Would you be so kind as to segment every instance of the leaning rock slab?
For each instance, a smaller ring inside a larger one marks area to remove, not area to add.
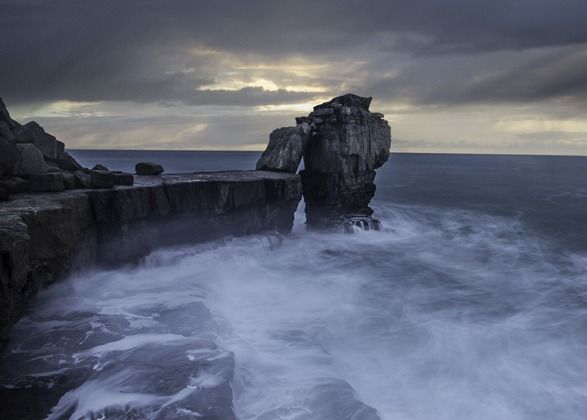
[[[305,149],[310,138],[310,125],[304,122],[295,127],[285,127],[274,130],[270,135],[269,143],[266,149],[257,163],[256,170],[264,170],[295,173],[301,161]]]

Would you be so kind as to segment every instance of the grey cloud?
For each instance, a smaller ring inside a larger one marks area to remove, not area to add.
[[[0,38],[4,44],[0,52],[0,94],[15,103],[66,99],[84,101],[108,100],[179,102],[195,104],[260,105],[312,98],[312,92],[268,91],[248,88],[238,91],[212,91],[201,88],[214,80],[220,64],[212,57],[190,56],[185,49],[198,45],[238,54],[253,54],[267,62],[286,56],[304,56],[326,61],[344,58],[377,63],[358,79],[346,84],[329,74],[324,74],[324,82],[334,94],[345,88],[390,92],[392,96],[433,101],[447,90],[440,87],[450,85],[452,75],[464,72],[457,67],[461,56],[536,48],[572,46],[587,42],[587,27],[583,20],[587,13],[587,2],[576,0],[555,3],[548,0],[499,0],[488,2],[423,0],[418,2],[373,0],[302,1],[231,1],[197,2],[185,0],[108,0],[98,1],[61,0],[31,1],[0,0]],[[480,83],[473,83],[469,90],[453,89],[446,102],[475,101],[498,96],[502,100],[525,100],[532,88],[509,89],[516,84],[515,75],[503,73]],[[583,81],[564,66],[551,67],[552,74],[533,78],[542,88],[543,97],[556,96],[570,91]],[[381,77],[390,66],[397,66],[396,56],[415,61],[415,66],[441,60],[443,70],[435,75],[422,72],[389,80]],[[473,63],[467,77],[484,69]],[[194,69],[190,75],[176,71],[186,67]],[[495,54],[495,65],[501,65],[499,54]]]

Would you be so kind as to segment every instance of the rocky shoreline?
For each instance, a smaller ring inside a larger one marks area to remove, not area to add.
[[[205,241],[228,235],[242,235],[265,231],[287,232],[291,230],[294,213],[302,194],[300,175],[255,171],[244,171],[152,176],[135,176],[134,186],[119,186],[108,189],[75,190],[53,193],[19,193],[0,205],[0,337],[5,338],[10,327],[21,315],[27,301],[42,287],[80,268],[101,264],[114,265],[137,260],[159,246]]]
[[[271,133],[267,149],[260,158],[255,171],[214,172],[164,175],[164,168],[157,163],[138,162],[135,174],[112,171],[101,165],[85,169],[65,150],[65,145],[33,121],[23,125],[13,120],[0,98],[0,339],[6,338],[9,328],[21,315],[28,300],[42,287],[76,270],[97,265],[115,265],[136,260],[148,254],[156,247],[205,241],[228,235],[242,235],[266,231],[289,232],[292,228],[294,213],[303,194],[306,204],[306,222],[311,228],[380,229],[368,205],[375,192],[375,170],[387,161],[391,142],[390,126],[381,114],[368,111],[372,99],[348,94],[316,106],[308,116],[296,118],[296,126],[280,128]],[[303,158],[306,169],[296,173]]]

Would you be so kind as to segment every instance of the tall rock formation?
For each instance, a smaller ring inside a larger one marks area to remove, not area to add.
[[[306,117],[296,118],[297,126],[280,129],[273,132],[269,145],[257,165],[258,169],[295,172],[299,163],[299,153],[303,154],[305,170],[301,171],[306,209],[307,224],[311,227],[327,227],[341,224],[351,230],[354,224],[366,228],[379,228],[379,222],[371,217],[373,210],[368,206],[375,193],[375,170],[387,161],[391,144],[390,126],[380,113],[373,113],[368,110],[372,99],[350,94],[345,94],[313,108],[315,110]],[[307,133],[307,138],[292,135],[292,133]],[[285,133],[278,136],[274,133]]]

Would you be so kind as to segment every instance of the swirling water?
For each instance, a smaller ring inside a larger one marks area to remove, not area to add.
[[[347,234],[306,232],[302,205],[298,211],[293,233],[285,238],[270,234],[226,239],[212,243],[158,250],[136,265],[78,274],[43,291],[13,331],[12,337],[0,360],[0,402],[6,418],[125,418],[233,419],[282,420],[398,419],[585,419],[587,411],[587,248],[586,184],[580,178],[587,168],[586,159],[570,158],[395,155],[377,178],[378,190],[374,208],[384,230]]]

